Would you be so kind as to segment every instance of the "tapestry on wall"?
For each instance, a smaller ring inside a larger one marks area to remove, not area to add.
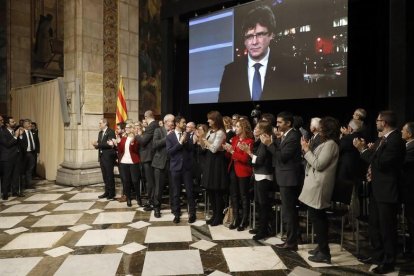
[[[161,1],[157,0],[142,0],[140,3],[139,28],[140,45],[139,50],[139,69],[140,75],[139,79],[140,85],[139,104],[140,116],[147,110],[152,110],[156,116],[161,114],[161,28],[160,19]]]

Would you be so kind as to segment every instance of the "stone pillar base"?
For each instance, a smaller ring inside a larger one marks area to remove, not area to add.
[[[96,184],[103,183],[102,173],[98,162],[86,163],[79,164],[73,163],[64,162],[60,165],[63,166],[57,170],[56,183],[57,184],[76,187],[79,186],[83,186]]]

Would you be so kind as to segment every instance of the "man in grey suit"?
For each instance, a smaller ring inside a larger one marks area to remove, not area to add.
[[[275,169],[275,174],[277,183],[280,189],[284,218],[287,228],[287,238],[285,243],[275,246],[279,248],[297,251],[298,247],[297,245],[298,239],[298,232],[299,228],[298,215],[296,206],[298,197],[298,187],[300,184],[302,172],[301,143],[300,145],[301,133],[293,128],[293,114],[289,112],[282,112],[277,115],[277,123],[278,131],[276,140],[272,141],[271,136],[266,135],[266,138],[261,138],[263,143],[268,146],[268,150],[272,153],[273,158],[272,162]]]
[[[158,123],[155,121],[153,113],[151,110],[147,110],[144,114],[144,120],[148,125],[145,129],[144,133],[135,137],[138,142],[140,147],[140,158],[143,169],[145,176],[147,188],[148,202],[144,208],[145,211],[152,211],[153,209],[155,191],[154,188],[154,172],[151,164],[153,157],[153,151],[152,142],[154,134],[155,129],[159,127]]]
[[[166,148],[166,136],[174,130],[174,121],[175,117],[171,114],[167,114],[163,120],[165,126],[157,128],[154,132],[153,143],[154,154],[151,165],[153,167],[154,171],[155,188],[154,189],[155,194],[154,197],[154,216],[159,219],[161,216],[160,210],[161,206],[162,197],[165,181],[169,161]]]

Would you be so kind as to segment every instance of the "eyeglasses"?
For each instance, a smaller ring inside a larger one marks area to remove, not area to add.
[[[379,119],[377,119],[376,122],[381,122],[385,120]]]
[[[258,39],[262,39],[268,35],[270,33],[268,32],[259,32],[255,34],[249,34],[244,36],[244,39],[247,41],[252,41],[255,36],[257,40]]]

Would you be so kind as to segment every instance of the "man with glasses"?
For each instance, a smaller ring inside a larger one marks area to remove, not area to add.
[[[295,62],[292,58],[281,57],[274,48],[271,51],[270,44],[274,38],[276,31],[276,21],[272,11],[269,6],[259,5],[253,9],[248,13],[242,26],[242,38],[246,49],[248,53],[247,57],[238,58],[233,62],[225,66],[220,86],[219,102],[244,101],[254,101],[292,98],[292,92],[299,92],[297,85],[303,83],[303,78],[300,73],[300,63]]]

